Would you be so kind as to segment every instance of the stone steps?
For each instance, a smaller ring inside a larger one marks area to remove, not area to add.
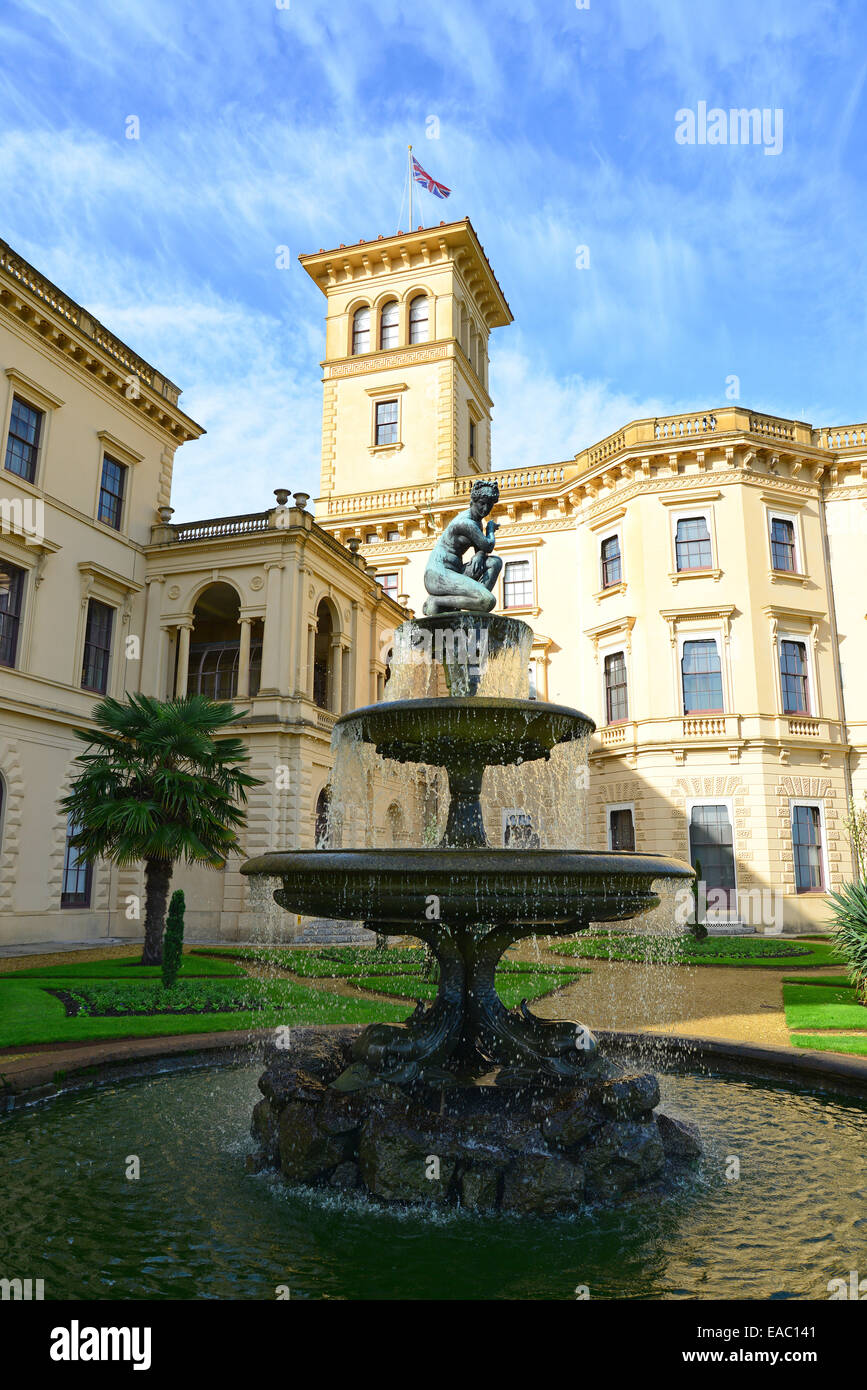
[[[294,939],[293,945],[305,946],[354,945],[373,946],[375,939],[374,934],[357,922],[332,919],[315,919],[306,925],[300,935]]]

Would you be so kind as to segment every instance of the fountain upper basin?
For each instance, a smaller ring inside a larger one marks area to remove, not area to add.
[[[336,917],[403,926],[430,921],[431,897],[438,899],[437,916],[446,925],[528,923],[569,925],[572,931],[584,922],[626,919],[660,901],[652,886],[657,879],[692,879],[691,865],[663,855],[610,852],[478,848],[473,850],[433,849],[274,851],[247,861],[240,870],[247,875],[265,875],[283,880],[274,897],[283,908],[303,915]]]
[[[478,697],[425,698],[382,702],[356,710],[337,721],[336,727],[355,727],[364,743],[374,744],[381,755],[399,762],[421,762],[441,767],[471,752],[478,768],[547,758],[555,745],[588,736],[595,728],[593,721],[575,709],[536,700]]]

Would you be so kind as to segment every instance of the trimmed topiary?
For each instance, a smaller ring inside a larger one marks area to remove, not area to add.
[[[168,912],[163,943],[162,980],[164,986],[169,989],[175,984],[182,960],[184,929],[185,899],[183,890],[176,890],[172,895]]]

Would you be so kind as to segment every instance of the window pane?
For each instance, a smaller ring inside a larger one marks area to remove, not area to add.
[[[385,593],[394,599],[398,596],[399,575],[396,573],[388,573],[377,576],[379,582],[382,586]]]
[[[375,441],[377,445],[398,443],[398,404],[396,400],[376,403],[376,414]]]
[[[421,295],[414,298],[410,306],[410,343],[428,342],[429,332],[429,304],[427,296]]]
[[[824,885],[821,838],[821,818],[818,806],[795,806],[793,810],[792,829],[796,888],[798,892],[822,890]]]
[[[612,536],[603,541],[601,549],[602,565],[602,584],[604,588],[619,584],[621,580],[621,557],[619,536]]]
[[[30,482],[34,482],[43,418],[43,413],[30,406],[18,397],[14,395],[11,413],[5,463],[7,469]]]
[[[632,812],[628,807],[610,811],[610,841],[612,850],[633,852],[635,848],[634,826]]]
[[[113,610],[108,606],[95,600],[90,600],[88,605],[81,687],[103,694],[107,692],[108,684],[113,618]]]
[[[706,519],[702,517],[680,519],[676,531],[676,566],[678,571],[711,567],[712,561],[710,537]]]
[[[684,642],[682,660],[682,680],[684,713],[707,710],[720,712],[723,708],[723,700],[720,659],[716,641],[711,639],[696,641]]]
[[[794,523],[784,519],[773,518],[771,526],[772,562],[774,569],[794,572],[796,568],[795,559],[795,538]]]
[[[0,567],[0,580],[5,575],[8,580],[8,589],[5,580],[0,588],[0,665],[15,667],[23,606],[25,571],[4,561]]]
[[[730,910],[736,906],[736,885],[732,829],[726,805],[701,805],[693,807],[690,822],[690,857],[694,868],[699,862],[701,869],[701,879],[705,884],[708,892],[725,893],[725,905]]]
[[[92,865],[82,859],[80,849],[69,842],[76,833],[77,828],[71,820],[67,827],[67,833],[62,880],[61,907],[90,907],[92,872]]]
[[[103,459],[103,465],[98,510],[98,519],[119,530],[121,522],[121,514],[125,483],[126,468],[106,455]]]
[[[356,310],[353,319],[353,335],[352,354],[369,352],[370,340],[370,308],[365,306]]]
[[[780,649],[780,661],[783,707],[785,713],[809,713],[809,704],[806,647],[805,643],[794,641],[782,641]]]
[[[504,607],[508,608],[533,606],[533,587],[531,565],[527,560],[506,562],[504,573]]]
[[[604,676],[607,722],[611,724],[628,719],[627,680],[625,658],[623,651],[606,656],[604,666]]]
[[[397,301],[391,301],[383,307],[381,314],[380,339],[380,345],[383,349],[396,347],[398,343],[399,327],[399,309]]]

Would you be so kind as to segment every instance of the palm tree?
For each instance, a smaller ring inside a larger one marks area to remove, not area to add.
[[[228,854],[240,848],[235,831],[243,825],[246,790],[260,781],[241,769],[248,756],[241,738],[216,736],[244,715],[229,702],[213,702],[198,694],[165,702],[140,694],[128,694],[124,702],[108,697],[93,707],[96,730],[75,730],[88,749],[75,760],[82,766],[62,804],[76,830],[71,840],[88,863],[101,856],[124,866],[145,860],[145,935],[142,964],[161,964],[167,899],[174,865],[181,860],[222,867]]]

